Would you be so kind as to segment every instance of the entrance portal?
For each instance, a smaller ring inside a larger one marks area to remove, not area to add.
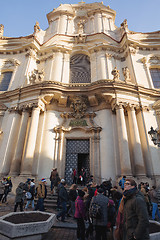
[[[72,184],[73,180],[72,179],[72,170],[75,168],[77,171],[77,176],[78,178],[81,169],[84,168],[86,172],[87,177],[88,177],[90,173],[90,169],[89,152],[89,139],[83,139],[77,140],[67,139],[66,152],[66,160],[65,173],[65,177],[66,181],[68,184]]]

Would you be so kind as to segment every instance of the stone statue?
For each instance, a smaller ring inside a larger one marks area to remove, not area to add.
[[[127,19],[125,19],[121,24],[121,25],[124,29],[128,29]]]
[[[2,37],[4,32],[4,25],[2,24],[0,24],[0,37]]]
[[[34,33],[36,33],[40,31],[40,29],[39,22],[37,20],[36,23],[34,26]]]
[[[111,73],[113,76],[113,80],[116,81],[121,79],[119,79],[120,77],[119,70],[115,67],[112,71]]]
[[[127,68],[129,67],[126,67],[121,70],[123,70],[123,74],[126,82],[131,82],[131,78],[129,69]]]
[[[82,21],[82,19],[77,23],[78,27],[78,32],[79,34],[83,34],[84,32],[84,28],[85,20],[83,19]]]

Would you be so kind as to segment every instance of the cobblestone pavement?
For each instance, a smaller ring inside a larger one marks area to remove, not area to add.
[[[44,234],[42,240],[75,240],[77,239],[76,235],[76,231],[75,229],[65,228],[51,228],[49,232],[46,234]]]

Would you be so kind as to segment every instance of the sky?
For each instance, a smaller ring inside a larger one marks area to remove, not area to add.
[[[16,37],[25,36],[29,35],[33,33],[34,26],[36,21],[38,21],[41,29],[44,30],[48,28],[48,23],[46,15],[61,4],[76,4],[81,2],[76,0],[63,0],[59,1],[55,0],[9,0],[0,0],[0,24],[4,24],[4,36],[9,37]],[[137,32],[151,32],[160,30],[160,0],[107,0],[103,1],[104,6],[105,5],[116,11],[116,19],[115,23],[118,28],[125,18],[127,19],[129,30]],[[92,3],[95,1],[87,0],[84,3]]]

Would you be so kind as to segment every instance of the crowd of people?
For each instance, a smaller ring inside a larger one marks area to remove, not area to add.
[[[92,175],[87,179],[84,168],[79,174],[78,178],[76,169],[73,169],[72,176],[72,184],[69,188],[66,183],[65,179],[60,179],[57,168],[51,170],[50,180],[51,194],[58,194],[57,203],[57,216],[56,214],[57,221],[65,222],[67,218],[72,218],[76,220],[77,224],[77,240],[84,240],[88,239],[103,240],[107,240],[107,230],[113,236],[113,227],[115,226],[114,236],[116,240],[149,240],[149,218],[155,220],[160,221],[160,215],[158,207],[158,199],[156,187],[154,185],[150,188],[148,183],[141,182],[139,185],[132,179],[123,176],[118,183],[117,186],[112,186],[112,181],[111,179],[103,181],[100,185],[96,184]],[[46,179],[42,178],[36,186],[35,184],[35,180],[28,178],[24,183],[20,182],[16,190],[14,210],[16,212],[19,205],[20,211],[28,211],[29,206],[34,210],[45,211],[44,204],[44,200],[47,195]],[[7,201],[7,195],[12,189],[12,184],[11,177],[1,179],[0,184],[0,201],[3,203]],[[33,201],[37,196],[37,202]]]

